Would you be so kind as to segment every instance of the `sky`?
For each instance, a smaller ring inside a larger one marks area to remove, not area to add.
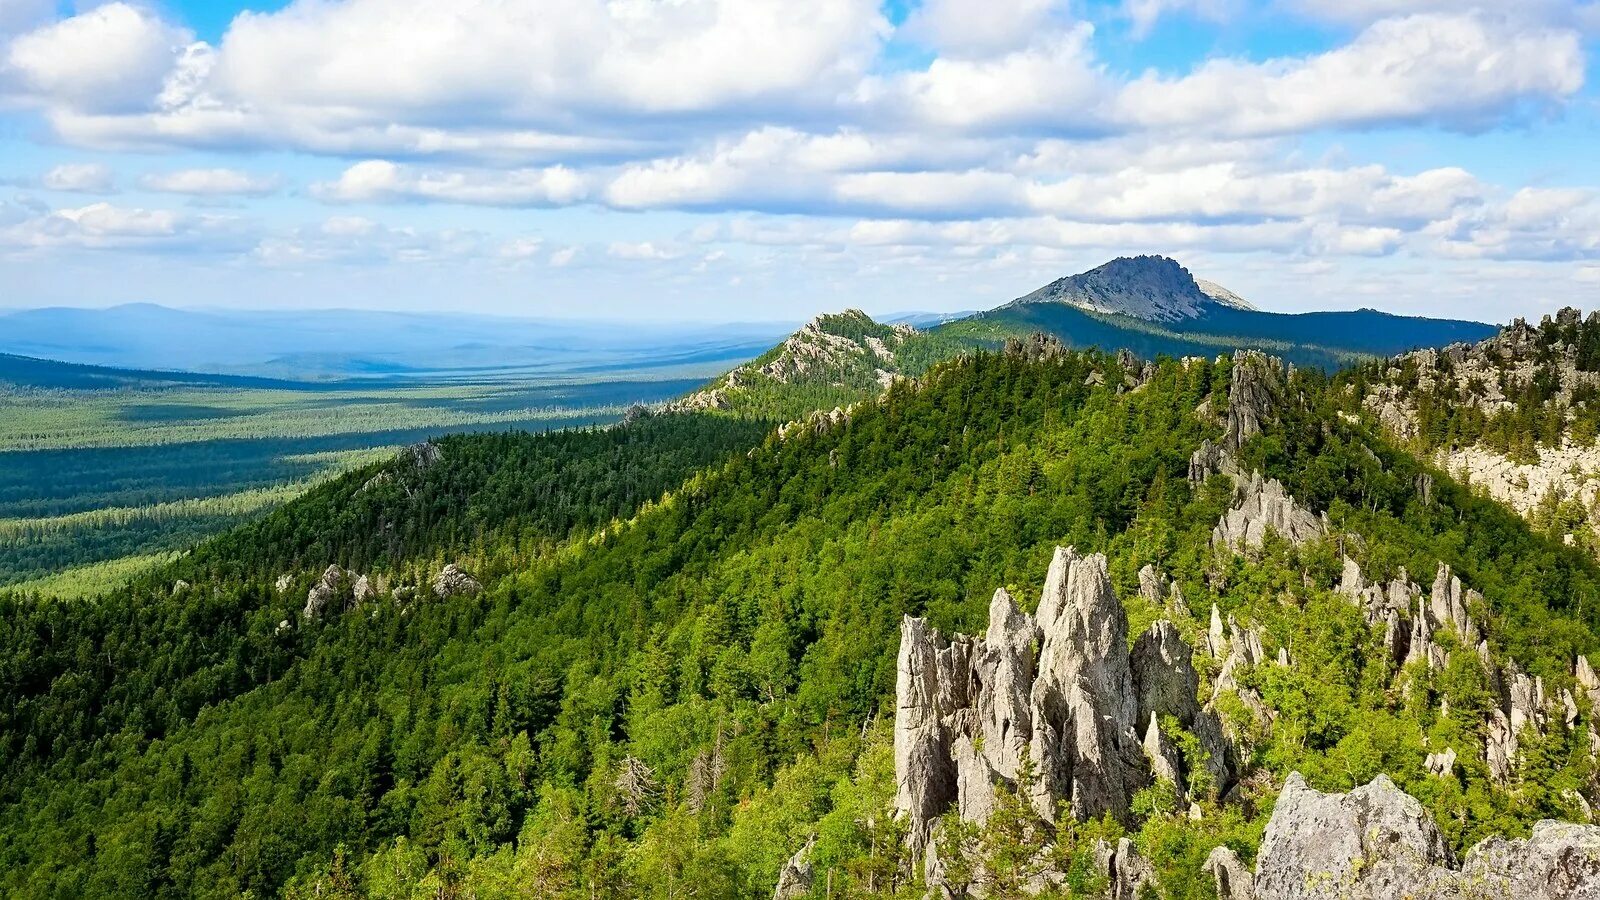
[[[1118,255],[1166,254],[1267,310],[1366,308],[1497,322],[1600,301],[1600,0],[893,0],[115,0],[0,0],[0,308],[145,302],[208,308],[352,307],[633,320],[787,320],[852,306],[879,313],[989,308]]]

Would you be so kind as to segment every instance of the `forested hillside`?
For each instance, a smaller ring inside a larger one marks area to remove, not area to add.
[[[1166,617],[1195,653],[1199,695],[1226,729],[1237,786],[1209,782],[1190,722],[1161,722],[1186,778],[1152,782],[1111,814],[1040,819],[1014,800],[1028,785],[997,781],[997,816],[985,826],[945,816],[944,883],[985,879],[987,896],[1011,896],[1046,844],[1063,873],[1056,893],[1108,888],[1095,841],[1129,836],[1167,898],[1212,897],[1206,857],[1219,844],[1253,861],[1278,788],[1295,769],[1321,790],[1346,790],[1384,772],[1424,803],[1456,850],[1494,833],[1523,834],[1537,818],[1582,819],[1596,797],[1584,655],[1599,650],[1600,570],[1590,555],[1551,539],[1340,413],[1344,400],[1317,371],[1288,374],[1258,357],[1144,364],[1038,340],[953,359],[840,416],[778,431],[727,416],[660,415],[608,431],[449,439],[345,476],[111,596],[73,605],[23,595],[2,599],[0,889],[19,896],[769,897],[795,851],[810,875],[791,897],[921,896],[924,871],[899,792],[895,699],[903,617],[916,616],[944,635],[982,633],[999,587],[1033,611],[1058,545],[1102,555],[1130,637]],[[1417,599],[1442,563],[1469,588],[1443,624]],[[1370,583],[1398,584],[1404,616],[1371,599]],[[1521,676],[1541,678],[1538,702],[1505,699]],[[1502,706],[1521,716],[1509,747],[1493,723]],[[1393,627],[1424,630],[1397,659]],[[1452,763],[1439,775],[1431,754],[1449,747]]]

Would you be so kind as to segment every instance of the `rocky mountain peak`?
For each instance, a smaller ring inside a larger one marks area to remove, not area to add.
[[[1062,302],[1093,312],[1122,314],[1153,321],[1172,322],[1195,318],[1218,306],[1246,309],[1254,308],[1236,294],[1214,283],[1197,281],[1188,270],[1171,258],[1160,256],[1118,257],[1088,272],[1062,278],[1019,299],[1017,303]]]
[[[887,386],[901,373],[897,353],[918,331],[907,324],[879,324],[862,310],[851,308],[843,311],[818,315],[761,357],[733,369],[711,385],[670,405],[668,410],[731,409],[737,396],[760,384],[809,384],[838,389],[879,389]]]

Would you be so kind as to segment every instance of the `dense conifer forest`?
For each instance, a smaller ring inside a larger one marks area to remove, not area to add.
[[[1049,825],[1006,797],[990,826],[967,835],[951,864],[1019,875],[994,881],[990,896],[1015,896],[1029,848],[1048,838],[1077,892],[1102,888],[1087,861],[1095,838],[1128,834],[1157,868],[1166,897],[1212,897],[1201,863],[1221,843],[1252,859],[1283,775],[1297,769],[1321,789],[1347,789],[1384,772],[1424,802],[1458,850],[1490,833],[1524,833],[1536,818],[1572,818],[1595,773],[1580,727],[1525,740],[1513,790],[1496,783],[1480,759],[1479,712],[1491,695],[1471,652],[1441,670],[1413,669],[1399,691],[1373,625],[1332,587],[1348,554],[1374,579],[1448,565],[1487,599],[1474,612],[1500,653],[1555,688],[1572,685],[1573,659],[1599,649],[1600,572],[1591,556],[1548,539],[1345,416],[1329,377],[1305,370],[1291,376],[1278,420],[1240,450],[1242,464],[1276,478],[1332,526],[1326,538],[1293,545],[1271,536],[1249,556],[1215,546],[1213,528],[1234,499],[1229,476],[1190,481],[1191,455],[1222,432],[1231,360],[1169,360],[1137,374],[1109,355],[1055,349],[963,355],[850,410],[846,418],[787,427],[721,415],[645,415],[615,429],[454,437],[351,472],[107,596],[69,603],[24,593],[0,597],[0,890],[16,896],[765,897],[793,851],[812,841],[816,897],[922,896],[893,808],[895,659],[902,616],[922,616],[944,633],[981,633],[996,587],[1032,606],[1055,545],[1103,553],[1135,634],[1167,611],[1140,597],[1138,571],[1149,563],[1172,575],[1194,612],[1176,625],[1198,647],[1211,604],[1253,626],[1294,665],[1252,667],[1238,676],[1275,711],[1269,727],[1224,704],[1255,774],[1232,799],[1182,810],[1159,784],[1136,797],[1134,817]],[[308,596],[333,565],[378,587],[308,616]],[[1431,776],[1423,759],[1446,742],[1462,755],[1451,778]],[[446,565],[470,574],[481,591],[434,590]],[[1208,684],[1216,664],[1195,659]]]

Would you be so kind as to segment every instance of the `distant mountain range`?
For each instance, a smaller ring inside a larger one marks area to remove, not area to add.
[[[1062,278],[996,309],[947,320],[901,313],[882,325],[856,309],[819,317],[762,356],[735,369],[684,400],[680,405],[783,417],[866,397],[896,377],[917,377],[938,362],[971,349],[999,349],[1008,341],[1043,332],[1074,349],[1128,350],[1140,358],[1199,356],[1210,357],[1242,348],[1267,351],[1296,364],[1331,370],[1362,359],[1390,356],[1416,349],[1483,340],[1497,333],[1495,326],[1475,322],[1402,316],[1371,310],[1286,314],[1261,311],[1225,287],[1197,279],[1176,261],[1158,255],[1116,259],[1087,272]]]
[[[125,369],[199,372],[305,380],[414,377],[480,377],[490,374],[561,375],[644,369],[675,375],[709,374],[760,353],[794,326],[786,323],[742,323],[711,325],[620,324],[611,322],[348,310],[216,311],[179,310],[152,304],[130,304],[104,309],[44,308],[0,314],[0,353]]]

